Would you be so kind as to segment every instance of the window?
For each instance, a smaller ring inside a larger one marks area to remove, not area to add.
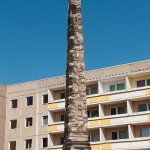
[[[65,144],[64,143],[64,137],[61,137],[60,142],[61,145]]]
[[[86,91],[86,95],[88,95],[97,94],[98,92],[98,88],[96,87],[92,88],[87,88]]]
[[[118,139],[117,132],[112,132],[112,140],[114,140]]]
[[[124,90],[125,88],[125,84],[123,83],[119,84],[117,84],[117,90]]]
[[[47,104],[48,102],[48,94],[44,95],[43,96],[43,104]]]
[[[139,80],[141,81],[137,81],[137,87],[144,87],[145,85],[145,80]]]
[[[43,148],[48,147],[48,138],[43,138]]]
[[[64,121],[64,114],[61,114],[60,116],[60,120],[63,121]]]
[[[48,116],[43,116],[43,125],[48,125]]]
[[[17,99],[13,100],[11,100],[11,108],[17,108]]]
[[[147,82],[147,86],[150,86],[150,79],[148,79]]]
[[[125,112],[125,107],[118,107],[118,114],[124,114]]]
[[[110,85],[110,91],[112,92],[116,90],[115,85]]]
[[[29,106],[33,105],[33,96],[28,97],[26,98],[27,100],[27,106]]]
[[[28,127],[32,126],[32,117],[28,118],[26,118],[26,127]]]
[[[89,110],[88,112],[88,116],[89,118],[98,117],[99,115],[99,114],[98,110]]]
[[[140,130],[140,137],[150,137],[150,128],[143,128],[141,129]]]
[[[138,111],[141,112],[146,111],[150,111],[150,103],[147,103],[143,104],[139,104],[138,107]]]
[[[9,142],[10,146],[10,150],[16,150],[16,141],[11,141]]]
[[[61,95],[61,99],[65,99],[65,93],[61,93],[60,97]]]
[[[126,131],[119,131],[119,139],[127,139],[128,137],[128,132]]]
[[[111,108],[111,115],[116,115],[117,113],[116,108]]]
[[[27,139],[25,142],[25,149],[29,149],[32,148],[32,139]]]
[[[98,88],[96,86],[95,88],[91,88],[90,93],[91,94],[97,94],[98,92]]]
[[[94,133],[90,134],[90,142],[93,142],[100,141],[100,137],[98,132],[96,133]]]
[[[111,112],[110,110],[111,115],[123,114],[126,113],[126,108],[124,107],[117,107],[115,108],[111,108]]]
[[[139,87],[150,86],[150,79],[145,79],[147,80],[141,80],[137,81],[137,87]]]
[[[124,90],[125,88],[125,83],[121,83],[114,85],[110,85],[110,92],[121,90]]]
[[[17,120],[11,120],[10,123],[10,129],[14,129],[17,128]]]
[[[127,139],[128,137],[128,132],[126,131],[114,131],[116,132],[112,132],[112,140],[123,139]]]

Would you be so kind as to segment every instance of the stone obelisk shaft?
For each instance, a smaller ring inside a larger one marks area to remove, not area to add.
[[[84,68],[85,70],[84,59],[83,37],[82,29],[82,25],[81,6],[81,1],[79,0],[68,0],[69,4],[68,17],[68,39],[67,60],[66,81],[66,98],[65,109],[66,107],[65,116],[65,130],[64,134],[65,138],[65,143],[63,147],[63,150],[90,150],[90,146],[88,138],[87,121],[88,120],[87,115],[86,91],[85,77],[85,73]]]

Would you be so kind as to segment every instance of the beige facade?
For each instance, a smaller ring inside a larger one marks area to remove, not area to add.
[[[123,149],[130,150],[128,149],[141,150],[150,149],[150,136],[147,137],[146,131],[150,132],[150,111],[149,107],[150,103],[150,87],[149,83],[150,75],[150,60],[147,61],[139,62],[90,71],[86,73],[87,92],[88,120],[89,138],[92,146],[92,150],[110,150]],[[7,86],[0,85],[0,150],[23,150],[27,149],[38,150],[45,150],[49,148],[51,150],[62,150],[64,126],[63,116],[65,109],[65,101],[64,97],[65,87],[65,76],[58,77],[24,83]],[[43,125],[43,117],[48,115],[48,124]],[[43,138],[48,138],[48,145],[43,148]],[[48,95],[48,102],[43,103],[43,95]],[[26,144],[27,140],[32,140],[31,148],[26,148],[26,146],[30,146],[30,141]],[[137,82],[139,85],[144,83],[145,80],[145,85],[141,87],[137,87]],[[125,137],[125,139],[120,139],[119,135]],[[14,148],[16,145],[16,149],[10,149],[10,145]],[[28,101],[32,96],[32,102]],[[112,140],[112,133],[114,139],[117,138],[116,140]],[[121,90],[117,90],[117,88],[124,88]]]
[[[0,150],[3,150],[4,149],[5,137],[5,128],[6,114],[6,103],[7,97],[6,99],[7,95],[7,92],[6,94],[7,88],[7,87],[3,85],[0,85]]]

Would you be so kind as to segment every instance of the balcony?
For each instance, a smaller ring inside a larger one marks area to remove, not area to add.
[[[143,98],[146,97],[150,96],[150,88],[146,87],[142,88],[138,88],[124,91],[119,91],[106,93],[106,95],[101,95],[95,94],[97,95],[91,95],[87,97],[87,105],[91,105],[101,103],[114,102],[122,100]],[[48,106],[48,109],[51,111],[64,110],[65,106],[65,99],[61,99],[59,100],[51,101]]]
[[[87,104],[90,105],[96,103],[100,103],[113,102],[123,100],[131,99],[135,99],[145,97],[150,96],[150,89],[147,87],[143,87],[145,88],[139,88],[127,90],[122,91],[110,92],[105,94],[107,95],[103,95],[92,97],[88,97],[87,100]]]
[[[57,122],[59,123],[54,123],[48,126],[48,132],[51,133],[60,133],[64,132],[64,122]]]
[[[120,150],[118,149],[134,150],[149,150],[150,148],[150,138],[145,138],[147,139],[141,139],[125,140],[115,141],[99,142],[91,143],[91,150],[118,150],[116,149]],[[62,145],[60,145],[58,146],[51,147],[47,150],[62,150]]]
[[[97,128],[111,126],[115,126],[124,125],[133,124],[144,123],[148,123],[150,120],[150,112],[148,113],[141,114],[137,114],[130,116],[127,115],[127,114],[111,116],[106,117],[101,119],[98,117],[91,119],[90,118],[88,122],[88,126],[89,130],[91,128]],[[48,129],[49,133],[59,133],[64,131],[64,122],[56,122],[58,123],[53,123],[49,125]]]
[[[102,119],[98,118],[90,119],[88,122],[88,127],[90,128],[110,126],[120,125],[131,124],[142,123],[146,123],[150,121],[150,112],[147,112],[143,113],[134,114],[131,116],[127,115],[129,114],[115,115],[106,117],[100,118]]]
[[[49,102],[48,109],[51,111],[64,110],[65,106],[65,100],[59,100],[57,101],[52,101],[50,104]]]

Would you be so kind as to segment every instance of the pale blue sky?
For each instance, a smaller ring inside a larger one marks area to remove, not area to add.
[[[0,0],[0,83],[5,84],[11,84],[29,81],[63,75],[65,74],[66,66],[67,33],[67,0]],[[105,67],[149,59],[150,57],[150,0],[82,0],[83,23],[84,39],[85,56],[86,70],[92,70]]]

